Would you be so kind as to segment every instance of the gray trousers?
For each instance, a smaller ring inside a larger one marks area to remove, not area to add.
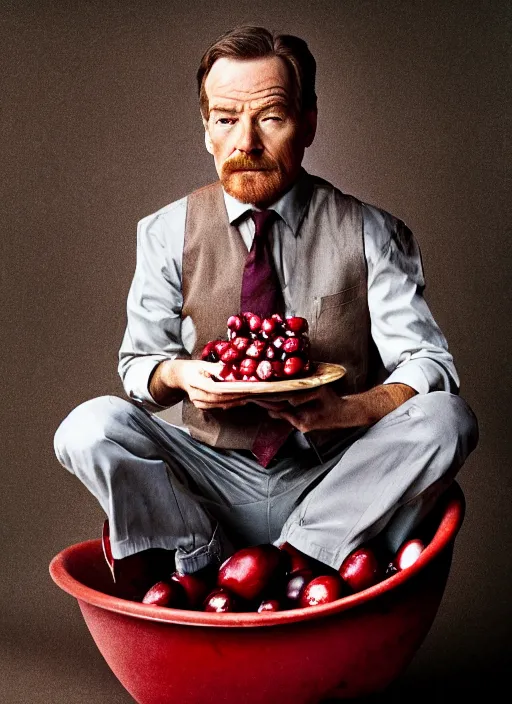
[[[113,557],[118,559],[151,547],[176,550],[176,568],[191,573],[216,560],[223,560],[241,545],[288,542],[298,549],[336,569],[354,548],[381,533],[391,551],[397,549],[449,485],[478,441],[478,425],[473,412],[461,397],[444,392],[416,395],[370,428],[340,431],[340,439],[323,450],[321,459],[313,450],[293,449],[265,470],[249,453],[215,449],[193,439],[183,428],[177,427],[122,398],[107,396],[91,399],[71,411],[56,431],[54,445],[58,461],[78,478],[97,499],[109,520]]]

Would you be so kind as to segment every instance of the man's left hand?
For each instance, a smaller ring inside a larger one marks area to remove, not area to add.
[[[322,430],[366,426],[373,424],[416,394],[415,390],[404,384],[382,384],[362,393],[339,397],[328,385],[302,392],[274,395],[269,399],[262,398],[254,399],[255,403],[267,409],[270,417],[286,420],[298,430],[305,433],[315,430]]]

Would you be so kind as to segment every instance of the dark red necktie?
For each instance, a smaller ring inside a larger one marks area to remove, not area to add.
[[[277,214],[271,210],[264,211],[252,211],[252,215],[255,225],[255,233],[251,249],[247,257],[243,274],[241,294],[241,312],[252,312],[262,317],[268,317],[274,313],[284,313],[284,305],[279,280],[275,269],[274,262],[270,246],[269,234],[271,226]]]
[[[276,214],[273,210],[260,211],[253,211],[252,215],[255,225],[255,234],[252,246],[247,258],[243,274],[241,296],[241,312],[252,312],[263,317],[268,317],[274,313],[284,314],[284,303],[281,289],[270,247],[269,231]],[[261,465],[266,468],[286,439],[294,428],[286,421],[267,418],[262,424],[251,449]]]

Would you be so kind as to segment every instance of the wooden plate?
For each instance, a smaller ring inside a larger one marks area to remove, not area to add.
[[[342,365],[330,363],[318,362],[314,364],[315,370],[309,375],[304,377],[292,379],[288,379],[266,382],[246,382],[242,381],[236,382],[218,382],[218,392],[234,393],[253,394],[279,393],[302,390],[305,390],[323,385],[337,380],[345,375],[346,370]]]

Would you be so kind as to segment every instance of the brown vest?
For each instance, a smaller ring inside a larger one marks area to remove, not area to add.
[[[297,268],[292,272],[284,294],[287,306],[294,315],[305,317],[309,322],[312,360],[343,364],[347,374],[335,386],[339,393],[353,393],[365,390],[374,384],[383,367],[370,334],[370,319],[367,301],[367,284],[361,203],[351,196],[345,195],[323,180],[308,175],[310,190],[316,191],[306,210],[297,235]],[[210,340],[226,338],[228,316],[239,312],[242,274],[248,252],[239,231],[229,223],[221,186],[217,182],[192,193],[188,198],[183,257],[183,303],[182,318],[191,317],[197,333],[192,358],[198,358],[204,345]],[[210,445],[222,448],[250,449],[266,411],[252,404],[226,411],[202,411],[185,399],[183,403],[183,421],[194,437]],[[321,445],[331,433],[312,433],[311,439]]]

